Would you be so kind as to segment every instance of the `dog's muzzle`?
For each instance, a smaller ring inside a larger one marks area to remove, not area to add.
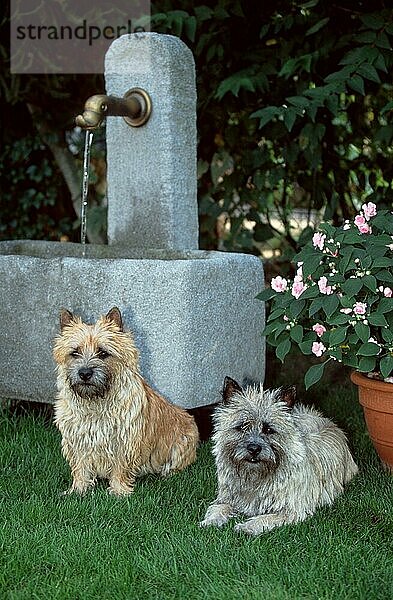
[[[273,450],[270,445],[265,442],[261,440],[262,441],[251,441],[247,443],[245,448],[246,452],[245,460],[250,463],[257,464],[262,462],[269,463],[276,463],[276,456]]]
[[[89,366],[80,366],[80,367],[72,371],[69,376],[69,383],[75,394],[76,394],[83,399],[87,399],[102,398],[107,394],[110,382],[108,376],[100,369]]]

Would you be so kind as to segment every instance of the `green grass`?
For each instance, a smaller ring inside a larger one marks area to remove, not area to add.
[[[338,385],[330,396],[326,388],[320,388],[323,410],[347,431],[360,472],[342,497],[331,507],[323,508],[304,523],[280,528],[254,539],[233,532],[233,522],[221,529],[199,529],[198,524],[215,492],[215,470],[208,443],[201,446],[196,464],[179,474],[164,480],[152,477],[139,481],[132,498],[120,499],[109,496],[102,485],[85,498],[60,496],[70,483],[69,469],[60,452],[60,437],[53,425],[32,414],[15,417],[4,410],[0,418],[1,512],[0,598],[11,599],[169,599],[194,600],[217,599],[228,600],[367,599],[390,600],[393,596],[392,544],[393,536],[393,478],[382,471],[368,438],[354,388]]]

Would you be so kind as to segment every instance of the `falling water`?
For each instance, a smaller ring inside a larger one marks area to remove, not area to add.
[[[90,166],[90,154],[93,136],[93,132],[86,129],[85,136],[85,140],[83,164],[82,194],[81,201],[81,212],[80,216],[81,224],[81,242],[83,249],[83,256],[85,256],[86,248],[87,217],[88,194],[88,190]]]

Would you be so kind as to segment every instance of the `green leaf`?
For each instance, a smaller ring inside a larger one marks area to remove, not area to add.
[[[313,285],[306,288],[303,292],[300,297],[302,300],[316,298],[319,294],[319,289],[317,285]]]
[[[378,312],[381,313],[387,313],[393,311],[393,298],[382,298],[379,303],[378,306]]]
[[[287,129],[290,132],[296,120],[296,112],[290,108],[286,108],[284,112],[284,122]]]
[[[320,253],[315,253],[314,255],[309,257],[306,262],[303,266],[303,276],[305,280],[309,275],[313,275],[318,267],[323,257],[324,256]]]
[[[375,312],[371,313],[368,317],[368,321],[371,325],[378,326],[387,326],[388,324],[385,318],[382,314]]]
[[[368,43],[372,44],[376,41],[377,33],[374,31],[365,31],[361,33],[354,36],[354,38],[357,42]]]
[[[386,269],[383,269],[374,274],[379,281],[386,283],[392,283],[393,281],[393,276],[392,272]]]
[[[272,311],[269,315],[269,323],[270,321],[274,321],[279,317],[281,317],[284,313],[285,312],[283,308],[279,308],[277,309]]]
[[[360,19],[365,26],[373,30],[379,30],[383,28],[385,24],[385,20],[384,19],[381,15],[374,13],[372,14],[368,14],[360,15]]]
[[[276,355],[282,363],[289,352],[291,348],[291,343],[289,339],[285,339],[277,346],[276,351]]]
[[[305,35],[308,36],[313,34],[317,32],[321,29],[329,22],[330,18],[328,17],[327,17],[320,20],[312,26],[312,27],[308,29]]]
[[[185,32],[188,38],[191,42],[195,42],[195,37],[197,25],[197,21],[195,16],[189,16],[185,21],[184,25],[185,29]]]
[[[280,324],[275,321],[273,322],[269,322],[265,327],[262,333],[263,336],[267,336],[274,332]]]
[[[387,328],[382,328],[381,333],[382,337],[385,342],[389,344],[393,344],[393,331]]]
[[[370,328],[369,326],[364,324],[365,323],[358,322],[355,326],[355,331],[359,338],[363,343],[366,343],[369,339],[371,334],[370,332]]]
[[[229,92],[230,92],[237,97],[241,89],[249,91],[255,92],[255,87],[250,74],[243,70],[232,75],[221,82],[216,92],[215,97],[220,100]]]
[[[259,118],[259,128],[261,128],[280,114],[280,110],[278,107],[270,106],[254,112],[249,116],[252,118]]]
[[[198,6],[194,7],[194,12],[197,18],[200,22],[211,19],[212,16],[214,12],[211,8],[208,7],[203,5],[204,6]]]
[[[303,336],[304,330],[303,332],[303,328],[300,324],[296,324],[290,331],[290,336],[293,340],[299,344],[302,342]]]
[[[380,349],[378,345],[374,343],[370,342],[367,342],[362,344],[358,350],[358,354],[361,356],[375,356],[379,354]]]
[[[375,43],[376,46],[384,49],[391,50],[391,45],[388,38],[386,34],[382,31],[377,37]]]
[[[311,317],[319,311],[322,307],[324,302],[324,298],[323,298],[318,297],[313,300],[312,301],[309,308],[309,316]]]
[[[267,301],[274,297],[277,293],[273,289],[269,288],[266,288],[266,289],[259,293],[256,297],[256,299],[263,301]]]
[[[360,95],[365,95],[364,81],[363,80],[360,76],[355,74],[347,80],[347,85],[356,92],[362,94]]]
[[[382,115],[389,111],[393,110],[393,101],[390,101],[382,108],[381,113]]]
[[[299,347],[302,353],[306,355],[311,355],[312,353],[311,349],[313,341],[315,341],[315,339],[311,340],[308,340],[304,341],[299,344]]]
[[[351,76],[353,69],[353,65],[348,65],[337,71],[330,74],[324,78],[324,81],[328,83],[330,82],[341,81],[345,81]]]
[[[380,78],[377,71],[376,70],[371,64],[363,63],[357,67],[357,73],[370,80],[379,83],[381,82]]]
[[[304,308],[306,303],[304,300],[298,299],[299,300],[294,299],[290,304],[289,307],[289,311],[292,316],[295,320]]]
[[[335,329],[330,332],[329,341],[329,345],[332,346],[336,346],[341,344],[345,341],[348,327],[345,328]]]
[[[365,275],[362,279],[364,285],[371,291],[375,293],[376,291],[377,286],[377,282],[375,277],[371,275]]]
[[[379,268],[386,267],[390,268],[392,265],[392,259],[385,256],[381,256],[383,257],[377,257],[373,262],[373,268]]]
[[[333,295],[327,295],[323,305],[322,307],[325,313],[328,318],[331,317],[338,307],[340,303],[338,298],[336,294],[331,294]]]
[[[380,370],[383,377],[386,378],[392,375],[393,369],[393,356],[390,354],[381,359],[380,364]]]
[[[376,359],[377,358],[368,356],[366,357],[362,357],[359,361],[358,370],[362,372],[370,372],[374,370],[376,363]]]
[[[343,313],[338,313],[334,318],[330,319],[331,326],[332,325],[342,325],[347,323],[349,319],[348,316]]]
[[[302,96],[293,96],[285,98],[287,101],[297,107],[297,108],[304,109],[309,105],[310,101]]]
[[[325,361],[321,363],[313,366],[309,368],[305,375],[304,379],[306,390],[307,390],[321,379],[325,366],[328,361]]]
[[[333,349],[329,348],[329,355],[331,358],[335,358],[338,361],[342,362],[343,354],[343,352],[341,348],[339,347]]]
[[[359,292],[363,285],[362,280],[357,278],[349,278],[341,287],[343,292],[346,294],[351,297],[355,296]]]

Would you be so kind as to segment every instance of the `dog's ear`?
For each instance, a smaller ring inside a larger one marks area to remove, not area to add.
[[[120,330],[121,331],[123,331],[123,325],[121,313],[119,309],[115,306],[110,309],[110,310],[106,315],[106,320],[110,321],[116,324]]]
[[[242,391],[242,389],[240,385],[233,379],[229,377],[225,377],[223,389],[222,394],[222,399],[224,404],[228,403],[234,394],[243,392]]]
[[[293,407],[296,401],[296,387],[297,386],[294,385],[290,386],[285,386],[280,388],[279,390],[279,394],[278,399],[281,401],[285,402],[289,408]]]
[[[60,315],[60,327],[61,331],[72,322],[75,321],[74,315],[68,310],[64,308],[61,308]]]

